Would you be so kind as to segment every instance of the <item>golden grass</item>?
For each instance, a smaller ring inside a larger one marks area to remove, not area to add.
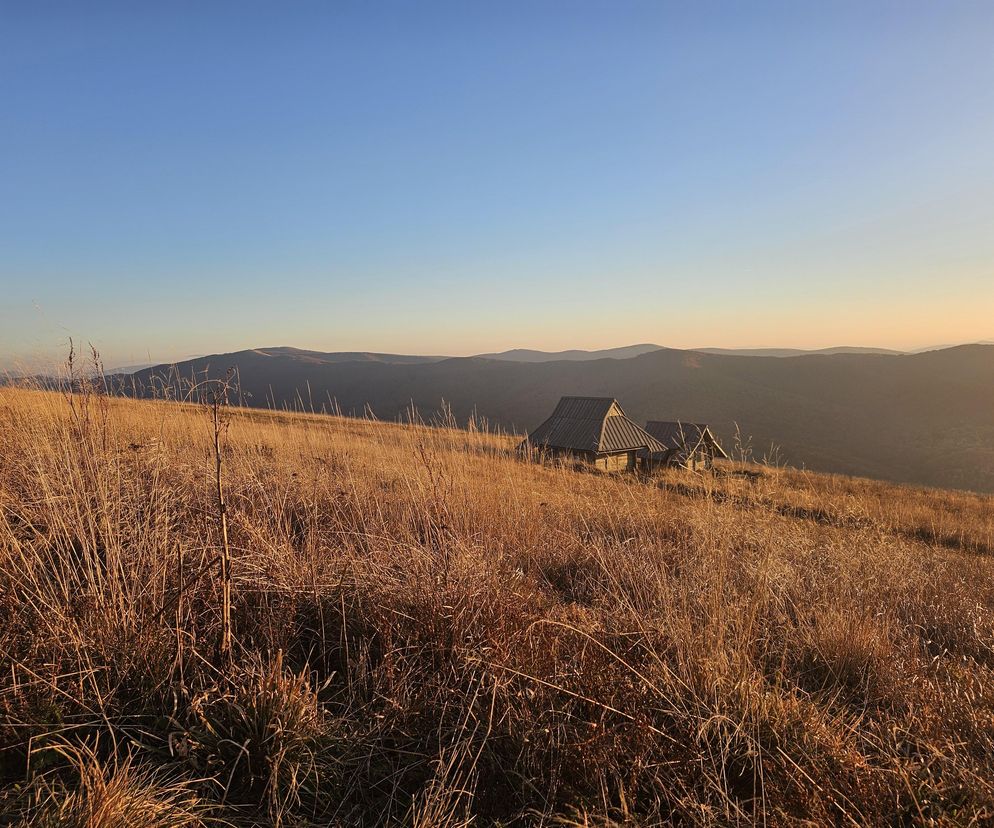
[[[648,481],[531,464],[515,456],[512,437],[314,416],[232,411],[223,456],[233,574],[234,663],[220,658],[219,534],[209,416],[195,406],[115,400],[6,388],[0,399],[0,811],[31,825],[368,824],[797,825],[988,824],[994,820],[994,503],[989,497],[913,489],[786,470],[731,468],[712,477],[673,472]]]

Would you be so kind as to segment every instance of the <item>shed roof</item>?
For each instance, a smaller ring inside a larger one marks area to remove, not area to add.
[[[727,453],[723,450],[707,424],[694,423],[675,421],[647,421],[645,430],[669,450],[680,449],[694,450],[703,443],[714,448],[716,455],[724,458],[728,457]]]
[[[664,450],[663,446],[644,430],[625,415],[616,399],[608,397],[580,397],[569,396],[561,398],[551,416],[529,435],[528,442],[534,445],[558,448],[606,453],[645,449],[652,452]]]

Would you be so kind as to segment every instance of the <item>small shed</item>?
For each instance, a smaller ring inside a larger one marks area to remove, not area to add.
[[[650,459],[650,466],[676,465],[695,470],[712,468],[715,458],[728,459],[728,455],[720,445],[707,424],[687,423],[676,421],[648,421],[645,430],[665,447],[662,453],[653,453]]]
[[[665,451],[665,447],[638,425],[627,417],[616,399],[608,397],[587,397],[567,396],[561,398],[551,416],[530,434],[519,448],[536,447],[553,456],[568,457],[604,471],[633,470],[647,462],[652,454]]]

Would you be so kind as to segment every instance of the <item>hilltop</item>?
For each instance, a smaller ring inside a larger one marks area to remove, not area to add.
[[[790,357],[808,355],[863,354],[874,354],[897,355],[905,352],[891,349],[848,346],[841,346],[810,350],[787,348],[766,348],[744,349],[710,348],[699,348],[695,350],[705,353],[728,355],[757,356]]]
[[[514,349],[497,353],[479,354],[476,358],[520,362],[589,361],[599,359],[625,359],[660,350],[664,350],[662,346],[646,343],[607,349],[595,350],[585,350],[575,349],[553,352],[529,349]]]
[[[238,825],[641,825],[984,824],[994,817],[994,502],[991,498],[749,465],[734,465],[715,477],[669,472],[655,478],[614,477],[537,464],[513,452],[514,438],[468,430],[250,410],[221,411],[219,438],[235,643],[230,660],[218,651],[223,616],[220,520],[211,412],[195,406],[0,388],[0,811],[29,825]]]
[[[119,380],[124,392],[160,396],[166,383],[178,397],[184,392],[178,378],[221,376],[229,366],[237,368],[245,405],[277,409],[334,410],[395,421],[413,406],[426,418],[446,403],[460,423],[474,414],[508,430],[529,431],[543,421],[563,394],[618,397],[627,413],[639,423],[651,419],[707,422],[724,443],[733,444],[737,432],[750,439],[756,456],[772,453],[793,466],[893,481],[994,492],[994,345],[972,345],[914,354],[839,353],[773,357],[686,351],[645,346],[652,349],[636,356],[535,360],[423,357],[299,352],[286,348],[218,355],[142,371]]]

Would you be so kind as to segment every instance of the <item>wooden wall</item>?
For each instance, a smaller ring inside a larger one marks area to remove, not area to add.
[[[636,455],[634,451],[608,455],[597,458],[594,465],[606,471],[614,471],[629,470],[634,468]]]

